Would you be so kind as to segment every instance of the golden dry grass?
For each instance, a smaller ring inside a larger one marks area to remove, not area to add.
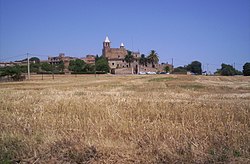
[[[250,77],[217,77],[170,75],[113,76],[105,75],[95,77],[91,75],[85,76],[57,76],[53,79],[46,75],[42,81],[40,76],[33,76],[30,81],[5,83],[0,83],[0,161],[6,163],[15,161],[23,163],[250,163]]]

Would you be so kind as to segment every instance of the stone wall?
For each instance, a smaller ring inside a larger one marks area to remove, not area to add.
[[[127,54],[127,50],[124,48],[104,48],[103,51],[104,56],[108,58],[109,59],[124,59],[124,58]]]

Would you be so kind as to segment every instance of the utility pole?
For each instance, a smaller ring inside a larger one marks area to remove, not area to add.
[[[95,71],[94,69],[95,75],[96,78],[96,58],[95,61],[95,69],[94,67]]]
[[[140,74],[140,64],[138,63],[137,75],[138,74]]]
[[[29,54],[27,52],[27,63],[28,71],[27,69],[28,73],[28,78],[30,81],[30,65],[29,58]]]
[[[207,75],[209,71],[209,64],[207,62]]]
[[[133,64],[131,64],[132,66],[132,76],[134,74],[133,69]]]
[[[172,69],[171,72],[173,72],[174,68],[174,66],[173,63],[174,65],[173,61],[174,62],[172,57]]]

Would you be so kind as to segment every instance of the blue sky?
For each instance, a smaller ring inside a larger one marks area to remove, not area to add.
[[[161,62],[170,62],[173,57],[175,66],[185,65],[194,60],[201,61],[204,65],[206,70],[208,64],[210,70],[214,71],[218,68],[222,62],[230,64],[234,63],[237,69],[242,70],[242,66],[246,61],[250,62],[250,0],[125,0],[121,1],[117,0],[0,0],[0,61],[7,61],[25,58],[25,53],[37,54],[41,59],[46,59],[46,56],[55,56],[62,52],[70,56],[82,57],[88,54],[101,54],[103,40],[107,34],[112,42],[112,47],[118,47],[122,41],[126,48],[146,54],[152,49],[157,50]]]

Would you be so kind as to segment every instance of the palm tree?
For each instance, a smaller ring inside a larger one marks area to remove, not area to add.
[[[155,67],[155,63],[156,65],[159,61],[159,59],[158,55],[155,50],[151,50],[150,53],[147,58],[149,63],[151,63],[153,68]]]
[[[134,56],[133,56],[131,51],[126,51],[128,52],[124,59],[128,64],[129,62],[129,66],[130,68],[130,64],[134,61]]]
[[[139,64],[145,66],[147,66],[147,59],[144,54],[142,54],[140,59],[139,60]]]

